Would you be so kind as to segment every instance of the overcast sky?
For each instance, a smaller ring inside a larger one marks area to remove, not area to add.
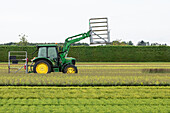
[[[103,17],[108,17],[109,23],[109,28],[111,31],[111,41],[118,39],[122,39],[122,41],[130,41],[130,40],[136,44],[137,42],[142,40],[151,42],[152,43],[157,42],[162,44],[166,43],[170,46],[170,0],[0,0],[0,43],[19,42],[19,34],[23,33],[27,35],[28,42],[63,42],[67,37],[75,35],[81,33],[89,31],[89,25],[88,23],[90,18]],[[88,42],[89,44],[89,39],[86,39],[80,42]]]

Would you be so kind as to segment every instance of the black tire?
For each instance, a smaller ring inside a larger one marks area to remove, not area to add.
[[[77,67],[73,65],[69,65],[65,66],[65,67],[63,71],[63,73],[71,74],[78,73]],[[68,69],[70,68],[75,69],[73,71],[75,72],[72,73],[68,73]]]
[[[47,73],[51,73],[51,66],[47,61],[43,60],[40,60],[36,62],[35,63],[33,67],[33,72],[36,73],[37,73],[36,69],[37,65],[41,63],[45,63],[48,67],[48,69]]]

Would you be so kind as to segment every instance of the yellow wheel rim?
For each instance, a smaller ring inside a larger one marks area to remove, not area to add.
[[[68,74],[75,73],[75,69],[73,67],[69,67],[68,69],[67,67],[67,72]]]
[[[48,72],[48,68],[47,64],[43,63],[39,63],[36,67],[36,71],[37,73],[46,74]]]

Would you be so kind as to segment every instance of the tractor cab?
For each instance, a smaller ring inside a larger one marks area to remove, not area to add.
[[[38,52],[38,57],[43,57],[51,59],[57,59],[58,57],[58,53],[57,46],[55,43],[54,45],[50,44],[51,45],[41,45],[37,46]]]

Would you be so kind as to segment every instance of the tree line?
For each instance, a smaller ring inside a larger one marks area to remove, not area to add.
[[[166,42],[165,44],[161,44],[156,42],[157,43],[154,43],[146,42],[142,40],[138,42],[137,45],[138,46],[167,46]],[[134,47],[134,43],[132,41],[124,42],[126,41],[116,40],[112,42],[111,45],[123,45],[121,46],[129,45],[133,45]]]
[[[24,46],[35,46],[41,44],[56,44],[52,42],[53,43],[29,43],[27,39],[26,39],[28,36],[24,34],[21,34],[20,36],[19,34],[20,40],[19,42],[12,42],[1,44],[0,45],[9,45]],[[134,46],[134,43],[131,41],[126,41],[128,42],[119,40],[115,40],[110,43],[106,45],[116,45],[125,46],[129,45]],[[146,42],[142,40],[138,42],[137,45],[138,46],[167,46],[166,42],[165,44],[155,43]],[[87,43],[83,43],[77,42],[79,43],[75,43],[70,46],[89,46],[89,44]],[[58,43],[58,46],[63,46],[64,43]]]

